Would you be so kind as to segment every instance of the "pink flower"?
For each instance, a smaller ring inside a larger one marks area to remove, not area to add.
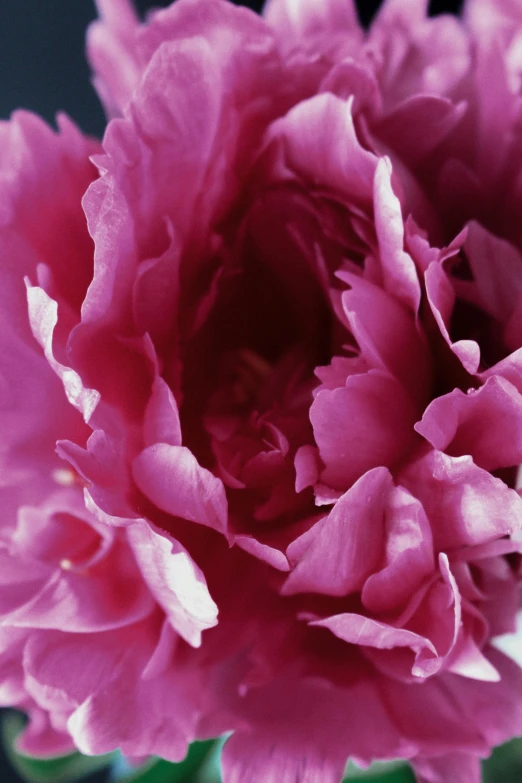
[[[522,21],[508,3],[469,0],[463,19],[426,17],[425,3],[388,0],[367,35],[348,0],[270,0],[263,19],[224,0],[181,0],[140,24],[126,0],[98,0],[100,19],[89,30],[88,47],[98,89],[110,119],[102,145],[86,139],[63,117],[56,134],[30,114],[19,113],[1,127],[0,200],[2,367],[1,703],[26,709],[32,720],[21,741],[26,751],[46,755],[70,749],[181,759],[191,740],[233,732],[222,753],[225,783],[262,780],[339,783],[348,756],[364,766],[375,759],[408,758],[425,783],[480,780],[479,759],[522,730],[521,670],[491,642],[514,627],[519,601],[522,502],[516,481],[522,458],[522,237],[520,233],[520,41]]]

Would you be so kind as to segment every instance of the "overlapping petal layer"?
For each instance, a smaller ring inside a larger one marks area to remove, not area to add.
[[[514,630],[519,601],[522,506],[517,475],[522,458],[522,284],[520,88],[522,20],[511,4],[469,0],[463,18],[427,18],[425,1],[387,0],[369,31],[362,31],[350,1],[270,0],[263,19],[224,0],[180,0],[141,23],[127,0],[98,0],[100,19],[89,30],[88,46],[95,82],[110,118],[102,145],[85,139],[64,117],[55,132],[25,112],[0,126],[1,418],[0,483],[4,513],[0,530],[0,702],[26,710],[32,720],[21,741],[26,751],[49,756],[75,746],[87,754],[119,748],[129,755],[181,759],[190,741],[231,731],[222,756],[225,781],[338,782],[348,756],[361,764],[395,757],[411,759],[420,781],[479,780],[479,761],[493,746],[522,732],[522,671],[492,646],[495,636]]]

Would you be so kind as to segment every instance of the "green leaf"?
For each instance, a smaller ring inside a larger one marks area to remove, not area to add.
[[[109,765],[115,759],[115,754],[109,754],[102,756],[85,756],[79,753],[75,753],[50,759],[41,759],[24,755],[17,751],[15,745],[16,739],[23,729],[25,724],[23,716],[15,712],[7,712],[2,719],[2,739],[8,760],[19,776],[29,783],[69,783],[80,779],[88,774],[95,772]]]
[[[214,746],[216,741],[192,742],[185,760],[178,763],[173,763],[157,758],[153,759],[144,766],[131,774],[118,778],[119,783],[186,783],[194,783],[196,774]]]
[[[522,779],[522,739],[516,739],[494,750],[491,756],[483,764],[483,779],[484,783],[519,783]]]
[[[347,767],[343,783],[351,783],[351,781],[357,781],[360,783],[415,783],[415,778],[411,769],[407,763],[400,761],[395,762],[383,763],[375,763],[365,770],[360,769],[350,762]]]
[[[221,783],[222,779],[221,774],[221,758],[222,750],[228,735],[217,739],[204,760],[202,766],[199,768],[197,778],[193,783]]]

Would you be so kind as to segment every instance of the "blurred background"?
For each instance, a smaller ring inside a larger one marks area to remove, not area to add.
[[[89,70],[84,58],[84,38],[86,27],[95,17],[94,0],[0,0],[0,118],[8,118],[12,111],[21,107],[32,110],[52,122],[57,111],[66,111],[84,132],[101,137],[104,127],[104,115],[90,83]],[[80,776],[89,783],[116,780],[146,783],[217,783],[219,776],[217,758],[219,747],[202,743],[194,747],[187,762],[181,765],[170,765],[165,762],[154,761],[148,770],[138,773],[127,768],[123,760],[117,756],[107,759],[103,769],[87,768],[80,757],[57,763],[33,764],[13,753],[0,750],[0,783],[16,783],[23,780],[32,783],[64,783]],[[486,783],[505,783],[522,780],[522,744],[518,741],[495,755],[485,766],[484,777]],[[407,768],[400,766],[390,770],[377,769],[364,779],[393,783],[410,783],[413,778]],[[14,713],[5,710],[0,717],[2,723],[3,745],[10,747],[14,736],[20,729],[20,718]],[[430,13],[458,12],[463,0],[430,0]],[[380,4],[379,0],[358,0],[361,21],[367,25]],[[169,2],[136,0],[136,5],[142,15],[151,7],[168,6]],[[258,12],[263,4],[260,0],[235,1]],[[357,770],[351,770],[349,780],[362,780]]]

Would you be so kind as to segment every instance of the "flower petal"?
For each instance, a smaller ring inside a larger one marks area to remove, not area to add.
[[[125,529],[143,576],[152,594],[165,611],[174,629],[193,647],[199,647],[201,643],[201,631],[217,624],[217,607],[210,596],[203,574],[183,547],[168,534],[158,532],[144,521],[136,521]]]
[[[160,443],[145,449],[133,462],[133,476],[138,486],[146,497],[167,513],[195,522],[206,525],[224,533],[227,525],[227,503],[223,483],[206,469],[201,467],[192,453],[186,447],[169,445],[165,443]]]
[[[478,390],[471,390],[466,394],[458,389],[444,396],[436,398],[427,408],[421,421],[414,428],[429,441],[434,447],[453,456],[471,455],[478,466],[490,471],[520,464],[522,460],[522,396],[512,384],[498,376],[492,376]]]
[[[298,562],[285,583],[283,591],[286,595],[311,592],[337,596],[342,596],[361,589],[366,579],[376,568],[382,555],[382,545],[385,505],[392,486],[391,475],[385,467],[372,469],[356,482],[337,502],[330,514],[314,526],[289,547],[288,555],[291,560],[294,549],[301,552]]]

